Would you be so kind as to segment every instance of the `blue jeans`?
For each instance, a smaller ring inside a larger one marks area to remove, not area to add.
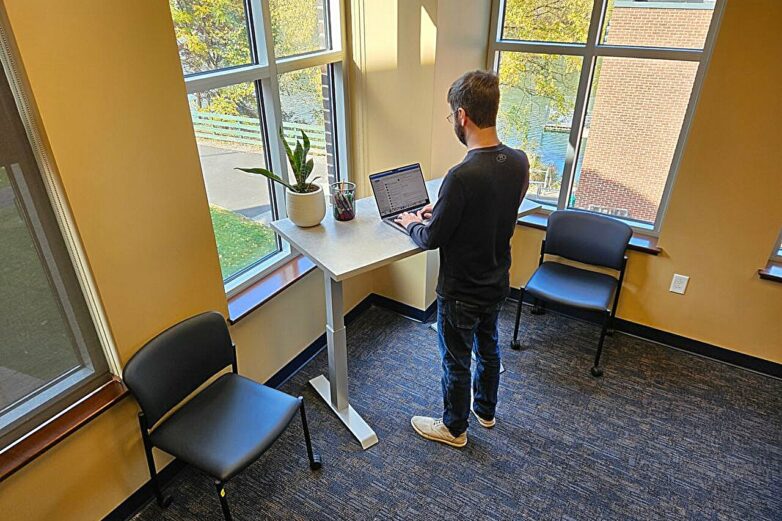
[[[503,303],[488,307],[476,307],[460,301],[442,299],[438,297],[438,343],[442,359],[443,375],[441,379],[444,404],[443,421],[453,435],[457,436],[467,430],[470,409],[471,355],[474,349],[476,356],[476,368],[472,380],[475,413],[488,420],[494,418],[498,394],[500,367],[500,354],[498,344],[498,315]]]

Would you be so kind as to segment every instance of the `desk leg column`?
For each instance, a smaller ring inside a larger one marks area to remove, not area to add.
[[[344,322],[344,308],[342,282],[333,280],[328,274],[324,274],[325,278],[326,300],[326,327],[331,404],[338,411],[342,411],[348,407],[348,382],[346,332]]]
[[[329,372],[328,379],[322,374],[309,381],[313,387],[360,443],[363,449],[367,449],[378,442],[377,435],[349,403],[348,392],[347,352],[342,283],[331,278],[328,274],[324,274],[326,301],[326,329]]]

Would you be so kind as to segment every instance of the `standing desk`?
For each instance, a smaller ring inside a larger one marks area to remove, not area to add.
[[[326,329],[328,360],[328,378],[321,374],[309,382],[360,443],[365,450],[378,442],[377,435],[349,403],[346,333],[344,321],[343,294],[342,282],[349,278],[421,252],[409,237],[381,221],[374,198],[368,197],[356,201],[356,218],[346,222],[335,221],[330,210],[320,225],[309,228],[299,228],[288,219],[277,220],[271,223],[272,228],[295,249],[307,257],[322,270],[324,277],[326,308]],[[519,216],[531,213],[540,208],[540,204],[524,199],[519,209]],[[436,202],[442,178],[427,182],[430,201]]]

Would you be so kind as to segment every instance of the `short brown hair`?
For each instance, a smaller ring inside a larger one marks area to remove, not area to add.
[[[499,78],[494,74],[487,71],[476,70],[464,74],[453,83],[449,89],[447,98],[453,112],[461,107],[475,124],[480,128],[496,126],[496,118],[498,110],[500,94],[499,89]]]

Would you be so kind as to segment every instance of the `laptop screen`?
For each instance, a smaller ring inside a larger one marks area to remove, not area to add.
[[[383,218],[428,204],[429,200],[423,175],[420,164],[414,164],[371,175],[370,180],[381,218]]]

